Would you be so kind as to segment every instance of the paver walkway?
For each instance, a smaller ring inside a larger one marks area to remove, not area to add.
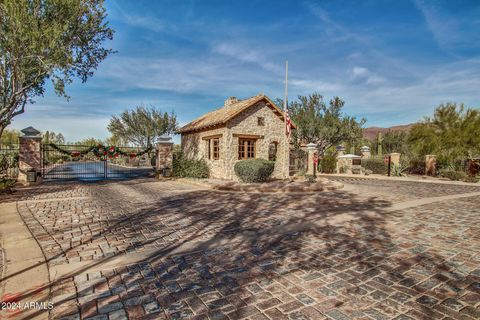
[[[191,319],[450,319],[480,319],[480,187],[390,181],[348,180],[344,190],[305,195],[237,193],[215,191],[178,183],[147,180],[99,184],[47,184],[24,196],[18,203],[19,212],[46,254],[52,283],[51,294],[55,306],[52,312],[53,319]]]

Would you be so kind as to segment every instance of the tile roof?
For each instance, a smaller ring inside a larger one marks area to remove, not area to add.
[[[265,100],[283,120],[283,111],[271,101],[268,97],[262,93],[255,96],[242,100],[238,100],[237,102],[230,100],[233,98],[227,99],[228,104],[218,109],[205,114],[185,125],[176,132],[183,133],[200,130],[219,125],[222,125],[242,112],[251,107],[261,100]]]

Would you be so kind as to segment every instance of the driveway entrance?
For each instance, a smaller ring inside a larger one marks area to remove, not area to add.
[[[76,145],[66,145],[44,144],[42,147],[42,176],[44,180],[74,180],[91,181],[111,179],[126,179],[153,176],[154,172],[150,150],[140,150],[139,148],[127,147],[117,147],[113,146],[107,147],[100,145],[96,146]]]
[[[42,249],[46,259],[38,267],[47,264],[50,276],[44,294],[51,297],[53,310],[35,310],[54,319],[325,319],[333,320],[371,319],[480,319],[480,188],[474,185],[368,180],[345,181],[345,189],[313,194],[222,192],[179,182],[139,179],[98,183],[50,183],[25,191],[14,206]],[[32,268],[18,264],[7,266],[7,282],[23,277]],[[7,262],[22,251],[6,252]],[[33,301],[38,298],[23,294],[24,300]],[[37,289],[28,283],[29,288],[15,288],[20,291]]]

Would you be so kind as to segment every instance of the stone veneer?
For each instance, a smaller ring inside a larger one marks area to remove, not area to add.
[[[41,147],[41,137],[34,137],[24,136],[20,137],[19,154],[19,170],[18,181],[23,183],[27,183],[27,171],[34,168],[37,172],[41,172],[42,168]],[[37,175],[37,182],[39,178]]]
[[[162,174],[163,169],[170,169],[170,174],[173,167],[173,142],[161,142],[156,145],[156,171]]]
[[[238,148],[239,138],[233,135],[254,135],[263,136],[256,141],[256,158],[268,159],[269,145],[275,142],[277,143],[277,150],[275,167],[272,177],[277,178],[286,178],[286,173],[288,169],[288,157],[285,151],[286,142],[285,135],[285,129],[283,120],[278,116],[262,101],[244,111],[229,121],[223,126],[206,130],[182,134],[182,149],[186,157],[193,159],[205,159],[210,169],[210,176],[213,178],[237,180],[234,170],[234,166],[238,159]],[[219,139],[220,147],[219,160],[213,160],[207,159],[207,143],[203,138],[217,135],[222,135]],[[262,116],[264,120],[264,126],[258,125],[257,118]]]

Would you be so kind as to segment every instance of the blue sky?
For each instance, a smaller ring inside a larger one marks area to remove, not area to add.
[[[106,129],[110,116],[140,104],[153,105],[165,111],[175,111],[181,124],[222,105],[228,95],[244,98],[263,92],[272,98],[283,97],[285,59],[289,61],[289,98],[318,91],[328,99],[337,95],[346,101],[345,110],[348,114],[367,118],[367,126],[388,126],[414,122],[432,113],[434,107],[443,102],[462,102],[471,107],[480,107],[480,1],[278,1],[136,1],[106,0],[109,23],[116,31],[114,40],[107,44],[118,52],[105,60],[92,78],[83,84],[78,81],[66,89],[71,97],[69,101],[55,96],[51,88],[12,123],[12,127],[20,129],[32,125],[38,129],[63,132],[69,141],[90,137],[106,138],[108,133]]]

